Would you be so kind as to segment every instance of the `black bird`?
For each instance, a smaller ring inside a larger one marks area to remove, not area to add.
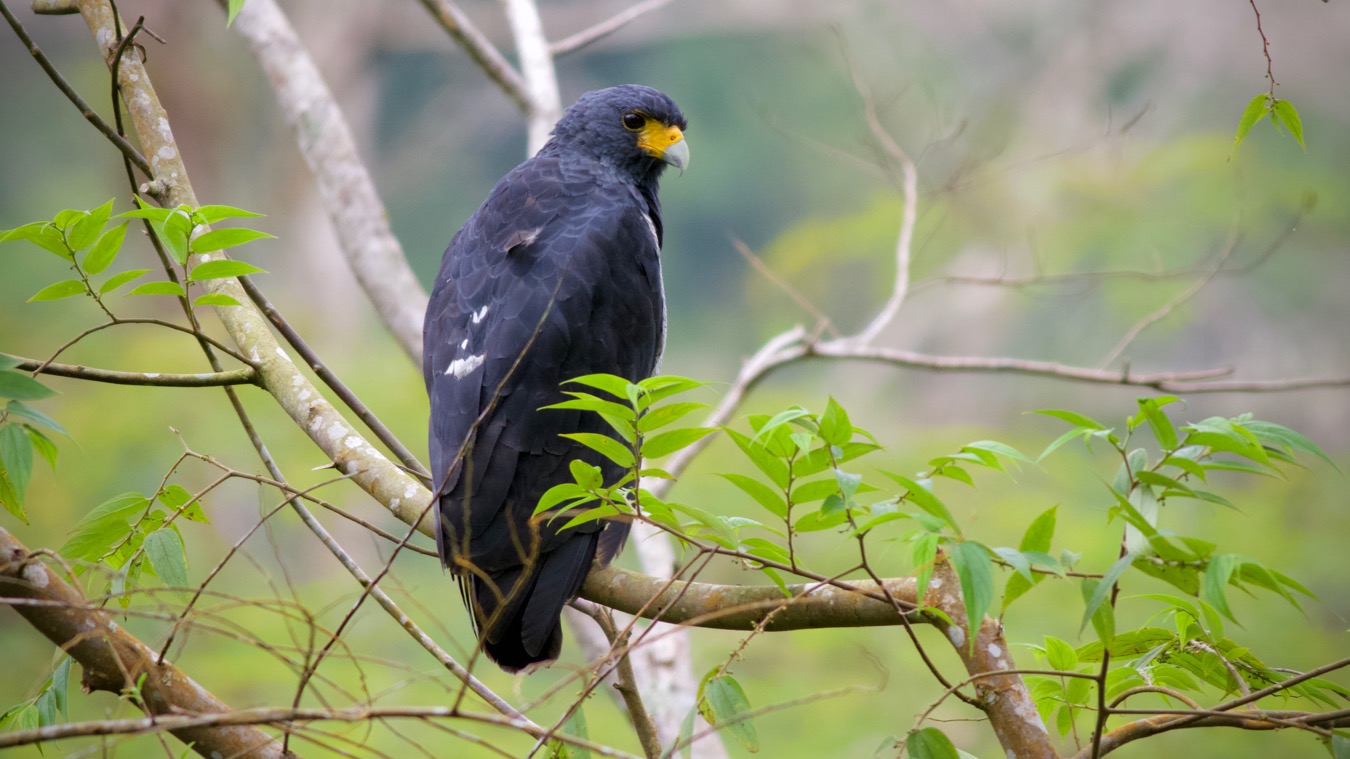
[[[657,182],[667,164],[683,170],[690,156],[683,135],[687,120],[664,93],[644,86],[624,85],[587,93],[565,112],[540,152],[506,174],[450,243],[434,285],[424,325],[424,376],[431,402],[430,451],[438,509],[437,539],[441,560],[457,577],[486,655],[510,673],[558,657],[562,643],[561,608],[575,597],[594,560],[607,564],[622,548],[628,524],[599,520],[560,532],[565,521],[532,517],[540,496],[552,486],[570,480],[569,463],[576,458],[601,467],[610,483],[623,474],[616,465],[560,434],[574,432],[614,433],[595,413],[540,408],[563,400],[561,382],[590,373],[611,373],[636,381],[653,374],[665,343],[665,307],[659,255],[663,234]]]

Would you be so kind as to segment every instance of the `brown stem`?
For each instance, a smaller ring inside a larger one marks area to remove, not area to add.
[[[150,715],[217,715],[231,712],[230,708],[168,662],[158,662],[154,651],[117,624],[112,615],[90,605],[79,592],[31,555],[30,551],[4,528],[0,526],[0,591],[5,596],[43,601],[42,605],[9,604],[20,616],[82,665],[84,688],[119,693],[130,687],[139,687],[140,697],[131,701]],[[261,729],[246,726],[210,727],[188,726],[170,731],[202,756],[236,756],[283,757],[280,744]]]

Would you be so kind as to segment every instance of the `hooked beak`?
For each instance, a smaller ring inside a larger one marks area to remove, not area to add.
[[[678,126],[666,126],[653,119],[642,131],[639,137],[638,144],[647,154],[677,168],[682,173],[688,164],[690,156],[688,145],[684,138],[682,131]]]

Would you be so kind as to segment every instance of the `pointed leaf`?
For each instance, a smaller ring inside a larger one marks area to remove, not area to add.
[[[168,295],[180,297],[185,297],[185,292],[181,284],[169,281],[157,281],[141,284],[126,294],[129,296],[140,295]]]
[[[226,205],[203,205],[196,209],[196,213],[206,225],[213,224],[228,218],[257,218],[265,216],[262,214]],[[232,7],[236,3],[231,3]]]
[[[926,727],[910,733],[905,744],[906,751],[911,759],[962,759],[951,740],[942,731],[935,727]]]
[[[241,261],[227,259],[208,261],[200,264],[193,268],[189,274],[188,281],[201,281],[215,279],[229,278],[258,273],[266,273],[266,271],[249,263]]]
[[[229,295],[222,293],[209,293],[196,297],[192,303],[192,307],[208,306],[227,307],[243,305],[237,299]]]
[[[988,550],[982,545],[972,541],[962,541],[953,547],[950,555],[952,564],[957,573],[960,583],[967,615],[967,637],[969,644],[973,646],[978,635],[979,626],[994,597],[994,584],[992,564]]]
[[[0,398],[9,398],[17,400],[39,400],[54,395],[55,391],[51,390],[27,375],[13,371],[0,371]]]
[[[1277,99],[1271,108],[1272,118],[1286,127],[1306,152],[1306,146],[1303,129],[1299,115],[1293,104],[1287,100]]]
[[[109,229],[100,236],[83,259],[82,265],[86,273],[90,275],[98,274],[105,270],[113,261],[123,245],[128,221]]]
[[[79,279],[68,279],[53,284],[43,288],[29,298],[28,302],[48,301],[66,298],[86,293],[85,284]]]
[[[167,586],[173,588],[188,588],[187,560],[183,543],[178,533],[170,527],[162,527],[145,536],[143,547],[146,555],[155,571]]]
[[[632,451],[613,438],[606,435],[595,433],[568,433],[560,436],[575,441],[603,455],[625,469],[631,469],[635,461]]]
[[[650,459],[660,458],[685,448],[712,433],[717,429],[710,427],[690,427],[659,433],[646,439],[643,443],[641,450],[643,457]]]
[[[137,269],[119,273],[109,278],[99,289],[99,295],[106,294],[142,276],[150,271],[149,269]]]
[[[1245,108],[1238,125],[1234,141],[1234,151],[1250,131],[1252,127],[1270,112],[1269,94],[1263,93],[1252,98]]]
[[[1136,557],[1132,554],[1127,553],[1115,562],[1096,585],[1087,601],[1085,610],[1079,629],[1080,635],[1106,598],[1109,592],[1123,573],[1134,561]]]

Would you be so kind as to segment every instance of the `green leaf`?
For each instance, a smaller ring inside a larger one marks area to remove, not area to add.
[[[1240,119],[1234,141],[1234,151],[1239,145],[1254,126],[1270,112],[1269,94],[1263,93],[1252,98],[1247,105]]]
[[[748,752],[757,752],[760,746],[753,720],[749,716],[751,709],[749,701],[737,680],[730,675],[725,674],[707,680],[701,689],[700,710],[709,724],[722,728],[739,742]]]
[[[190,242],[190,252],[201,254],[236,247],[258,239],[275,238],[275,236],[261,231],[244,228],[228,228],[206,232]]]
[[[1300,117],[1293,104],[1287,100],[1276,99],[1271,108],[1272,118],[1287,128],[1306,153],[1306,145]]]
[[[957,536],[961,535],[960,529],[951,513],[943,503],[924,485],[903,475],[882,471],[882,473],[907,489],[908,493],[905,498],[921,508],[926,512],[940,519],[950,527]]]
[[[136,269],[122,272],[112,276],[99,288],[99,295],[106,294],[142,276],[150,271],[149,269]]]
[[[24,425],[25,431],[35,451],[43,457],[55,471],[58,453],[56,446],[46,435],[36,428],[29,425]]]
[[[242,305],[238,300],[231,296],[223,293],[209,293],[197,297],[193,300],[192,307],[207,306],[240,306]]]
[[[1047,661],[1053,669],[1064,671],[1074,671],[1078,664],[1078,658],[1074,649],[1061,639],[1046,635],[1044,639]]]
[[[235,277],[257,273],[267,273],[262,269],[246,262],[229,259],[208,261],[198,265],[191,270],[188,277],[189,281],[200,281]],[[202,237],[204,238],[215,233],[210,233]]]
[[[141,284],[132,290],[127,294],[128,296],[139,295],[168,295],[182,297],[186,294],[181,284],[169,281],[157,281]]]
[[[13,515],[25,523],[30,524],[23,505],[22,497],[1,467],[0,470],[0,503]]]
[[[786,463],[768,451],[762,443],[752,441],[748,436],[729,428],[724,428],[725,432],[758,469],[769,478],[772,483],[781,489],[787,489],[789,482],[789,471]]]
[[[1230,620],[1236,621],[1226,601],[1225,587],[1240,564],[1241,558],[1234,554],[1221,554],[1211,558],[1205,570],[1201,585],[1200,594],[1200,599],[1209,604]]]
[[[85,256],[82,264],[86,273],[90,275],[98,274],[105,270],[114,260],[124,242],[128,221],[104,232],[97,240]]]
[[[636,407],[640,410],[644,410],[652,405],[675,395],[687,392],[707,385],[707,383],[685,377],[673,375],[657,375],[640,381],[637,385],[641,392],[636,402]]]
[[[850,441],[853,435],[853,428],[846,412],[831,396],[827,402],[826,408],[819,420],[820,436],[828,445],[837,446],[842,446]]]
[[[203,205],[196,209],[196,213],[205,224],[213,224],[228,218],[257,218],[265,216],[262,214],[226,205]],[[232,8],[237,3],[231,3]]]
[[[63,435],[70,437],[69,433],[51,417],[16,400],[10,400],[4,410],[12,416],[17,416],[47,427]]]
[[[150,502],[143,494],[131,492],[118,495],[101,504],[83,517],[77,525],[82,526],[114,521],[124,521],[132,516],[138,515],[150,507]]]
[[[9,398],[17,400],[38,400],[52,396],[55,392],[25,374],[13,371],[0,371],[0,398]]]
[[[1128,553],[1116,561],[1108,570],[1093,590],[1087,601],[1085,611],[1080,624],[1080,634],[1106,599],[1107,595],[1125,570],[1131,566],[1136,558],[1134,554]]]
[[[70,279],[58,282],[43,288],[28,299],[28,302],[47,301],[65,298],[86,293],[85,283],[77,279]]]
[[[1166,413],[1162,410],[1164,406],[1179,401],[1175,396],[1162,396],[1153,398],[1141,398],[1137,400],[1140,412],[1153,430],[1155,436],[1163,450],[1170,451],[1177,449],[1178,439],[1176,430]]]
[[[636,417],[636,412],[629,406],[601,399],[595,396],[583,393],[567,393],[574,398],[559,403],[541,407],[541,409],[580,410],[593,412],[603,416],[610,416],[631,423]]]
[[[621,399],[627,399],[627,389],[632,383],[622,377],[606,374],[589,374],[566,380],[563,384],[573,383],[595,388]]]
[[[1332,753],[1333,759],[1350,759],[1350,739],[1338,733],[1333,733],[1329,742],[1329,747]]]
[[[51,678],[51,690],[55,695],[55,701],[58,711],[68,717],[68,682],[72,659],[67,654],[60,662],[55,669]]]
[[[663,432],[648,438],[642,443],[641,452],[644,458],[651,459],[660,458],[685,448],[712,433],[717,429],[710,427],[689,427]]]
[[[232,24],[238,14],[244,6],[245,0],[228,0],[227,5],[227,28]]]
[[[1094,419],[1078,413],[1070,411],[1057,409],[1043,409],[1030,412],[1033,413],[1049,416],[1063,420],[1078,427],[1082,427],[1091,429],[1095,431],[1099,431],[1108,429],[1106,426]]]
[[[787,516],[786,504],[781,493],[775,491],[758,480],[748,476],[734,473],[717,475],[730,482],[753,499],[771,513],[778,517],[782,518]]]
[[[1108,603],[1099,603],[1091,617],[1091,621],[1099,640],[1103,644],[1112,643],[1115,633],[1114,608]],[[1091,603],[1101,585],[1101,581],[1095,578],[1085,578],[1080,584],[1080,592],[1085,604]],[[1140,563],[1135,563],[1136,568]]]
[[[1300,433],[1277,424],[1254,420],[1244,424],[1244,427],[1264,443],[1283,447],[1292,451],[1301,451],[1315,455],[1334,468],[1336,464],[1321,449]]]
[[[950,554],[951,562],[956,571],[961,587],[967,615],[967,638],[969,645],[973,646],[978,635],[980,624],[993,599],[994,593],[994,584],[992,563],[988,550],[981,544],[971,541],[962,541],[953,547]]]
[[[962,759],[951,740],[940,730],[934,727],[927,727],[918,730],[912,731],[907,738],[905,746],[907,754],[913,759]]]
[[[635,462],[632,451],[616,440],[606,435],[595,433],[568,433],[560,436],[575,441],[603,455],[624,469],[631,469]]]
[[[637,423],[637,429],[645,434],[670,424],[696,410],[707,408],[706,404],[695,402],[681,402],[668,404],[651,409],[640,418]],[[630,408],[629,415],[633,414]]]
[[[163,527],[146,535],[143,546],[146,555],[155,571],[167,586],[173,588],[188,588],[187,560],[182,540],[178,533],[170,527]]]
[[[59,229],[48,222],[35,222],[9,230],[0,238],[0,242],[14,240],[26,240],[68,261],[74,261],[73,253],[68,249],[65,237]]]
[[[185,266],[188,260],[189,250],[189,238],[194,226],[190,216],[189,209],[185,206],[180,206],[170,210],[162,221],[152,223],[152,227],[163,245],[168,251],[176,262]]]
[[[13,487],[21,509],[31,476],[33,464],[33,445],[23,426],[16,424],[8,424],[0,428],[0,467]]]

